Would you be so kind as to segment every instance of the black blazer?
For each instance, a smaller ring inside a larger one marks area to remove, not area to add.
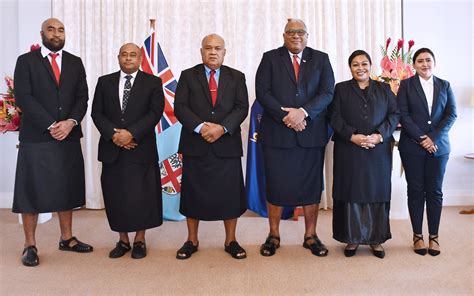
[[[243,155],[240,129],[240,125],[248,115],[248,97],[247,88],[245,82],[245,75],[241,72],[226,66],[221,66],[218,87],[218,94],[216,105],[212,106],[211,96],[203,64],[199,64],[194,67],[183,71],[178,82],[175,98],[175,115],[183,126],[180,139],[179,148],[179,152],[185,155],[196,156],[205,156],[212,147],[215,154],[220,157],[239,157]],[[195,128],[205,121],[220,124],[226,128],[228,132],[212,144],[207,142],[198,133],[194,132]]]
[[[330,107],[330,111],[331,125],[335,132],[333,138],[335,141],[339,140],[349,142],[353,134],[362,134],[369,135],[373,133],[378,133],[382,135],[385,143],[389,143],[393,138],[392,134],[396,128],[400,117],[397,103],[389,85],[371,79],[367,95],[367,101],[364,96],[355,79],[337,83],[335,90],[334,99]]]
[[[450,153],[450,144],[448,132],[457,118],[455,98],[449,82],[433,76],[434,92],[431,116],[428,111],[427,101],[423,90],[418,75],[412,77],[401,82],[397,97],[399,104],[402,128],[399,145],[399,151],[417,155],[426,155],[426,150],[419,144],[421,135],[428,135],[438,147],[435,156],[445,155]]]
[[[39,49],[19,56],[16,65],[14,75],[15,86],[14,91],[16,101],[22,112],[19,139],[25,142],[39,142],[54,141],[48,130],[53,122],[69,119],[75,119],[79,124],[72,129],[66,140],[78,140],[82,137],[81,122],[87,110],[88,92],[85,70],[80,58],[63,50],[61,68],[60,85],[58,86],[49,61],[47,57],[43,58]]]
[[[156,146],[155,127],[162,115],[164,108],[164,96],[161,79],[155,76],[139,71],[138,72],[132,87],[128,103],[125,111],[122,115],[119,98],[119,87],[120,71],[100,77],[97,84],[94,97],[91,116],[101,135],[99,143],[98,160],[105,163],[114,163],[120,156],[123,161],[142,163],[154,163],[158,161],[158,154]],[[114,133],[114,128],[126,129],[131,132],[138,146],[133,149],[129,150],[117,146],[112,142],[112,137]]]
[[[294,147],[298,144],[303,147],[322,147],[326,145],[328,140],[327,121],[326,115],[327,107],[332,101],[334,85],[334,74],[327,54],[308,47],[303,50],[298,79],[298,83],[296,83],[293,66],[286,46],[280,48],[264,53],[256,74],[256,98],[263,107],[264,111],[259,129],[259,142],[265,145],[284,148]],[[304,108],[308,112],[307,125],[304,131],[296,132],[286,127],[281,119],[288,114],[280,107]]]

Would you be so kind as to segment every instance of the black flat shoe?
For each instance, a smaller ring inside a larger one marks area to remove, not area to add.
[[[246,258],[246,251],[239,245],[237,241],[231,241],[228,246],[225,246],[225,252],[229,253],[233,258],[238,259],[242,259]]]
[[[35,266],[39,265],[39,258],[37,254],[38,252],[37,247],[33,245],[31,246],[25,247],[22,253],[22,262],[24,266],[32,267]]]
[[[81,253],[86,253],[94,251],[92,246],[87,244],[80,241],[75,237],[74,236],[67,240],[64,240],[60,238],[59,245],[59,250],[66,251],[71,251]],[[77,243],[71,246],[72,241]]]
[[[358,243],[355,248],[352,249],[348,249],[347,246],[344,250],[344,255],[347,257],[351,257],[355,255],[359,246]]]
[[[109,258],[119,258],[123,256],[129,251],[131,250],[131,248],[130,243],[126,243],[120,240],[120,241],[116,243],[116,247],[112,250],[111,250],[109,254]]]
[[[307,249],[310,249],[312,254],[320,257],[324,257],[328,255],[328,250],[326,247],[316,235],[311,235],[313,236],[305,237],[304,240],[303,247]],[[307,242],[311,240],[314,240],[314,242],[310,243]]]
[[[385,252],[382,248],[382,250],[375,250],[373,246],[371,244],[370,247],[374,256],[378,258],[383,259],[385,256]]]
[[[429,248],[428,249],[428,253],[432,256],[436,256],[440,255],[440,251],[438,250],[433,249]],[[430,234],[429,239],[429,241],[432,242],[436,243],[439,247],[438,239],[438,235],[432,236]]]
[[[179,259],[187,259],[191,257],[193,253],[197,252],[198,250],[198,246],[199,244],[195,246],[192,241],[186,241],[183,245],[177,252],[176,258]]]
[[[140,241],[133,243],[133,247],[131,257],[134,259],[141,259],[145,257],[146,257],[147,253],[146,244],[147,243]]]
[[[413,243],[415,248],[416,243],[421,240],[422,242],[423,240],[423,235],[421,235],[413,234]],[[423,256],[427,254],[427,249],[425,248],[415,249],[414,247],[414,252],[418,254]]]
[[[280,246],[280,237],[269,235],[266,239],[265,243],[261,245],[260,250],[260,254],[263,256],[267,257],[272,256],[276,253],[276,248],[277,250]]]

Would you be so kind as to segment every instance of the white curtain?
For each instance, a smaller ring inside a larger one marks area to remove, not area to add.
[[[355,49],[364,49],[372,56],[374,73],[379,73],[380,47],[388,36],[394,39],[401,37],[401,0],[258,0],[82,0],[52,0],[53,16],[62,20],[66,28],[66,49],[82,58],[87,72],[91,104],[96,83],[99,76],[118,70],[117,54],[120,46],[127,42],[142,43],[149,31],[149,18],[156,19],[156,32],[165,56],[173,72],[178,80],[181,71],[201,62],[199,50],[202,37],[210,33],[217,33],[225,38],[227,51],[225,64],[238,69],[246,74],[250,103],[255,100],[255,73],[263,53],[284,44],[282,34],[287,18],[299,18],[305,21],[309,32],[308,46],[324,51],[328,53],[335,73],[336,81],[345,80],[351,78],[346,59]],[[85,135],[83,142],[86,170],[87,208],[103,208],[100,184],[100,164],[97,160],[97,147],[99,135],[90,117],[90,109],[82,124]],[[326,159],[326,190],[323,195],[321,207],[332,207],[331,191],[332,183],[332,143],[327,148]],[[248,119],[243,123],[244,150],[247,142]]]

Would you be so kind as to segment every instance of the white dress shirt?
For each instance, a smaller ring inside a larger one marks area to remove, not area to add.
[[[433,75],[427,80],[424,79],[420,76],[419,75],[420,82],[426,98],[428,107],[429,114],[431,115],[432,108],[433,102],[434,92]]]

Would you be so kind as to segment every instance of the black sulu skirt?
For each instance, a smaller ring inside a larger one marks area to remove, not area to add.
[[[372,203],[350,203],[334,200],[333,215],[333,238],[338,241],[349,244],[361,244],[372,245],[381,244],[391,238],[390,226],[389,222],[390,202]]]
[[[185,155],[183,157],[183,169],[180,205],[180,213],[189,218],[206,221],[212,221],[232,219],[240,217],[247,210],[247,201],[244,188],[243,175],[240,157],[236,157],[224,158],[216,156],[211,148],[206,156],[196,157]]]

